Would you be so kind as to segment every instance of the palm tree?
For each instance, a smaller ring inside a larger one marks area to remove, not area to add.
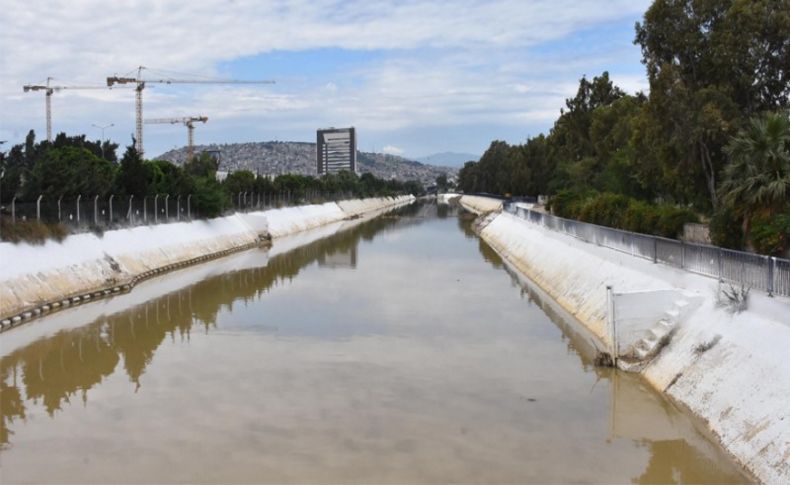
[[[740,131],[724,149],[730,160],[724,168],[723,181],[719,189],[723,202],[738,214],[742,215],[747,229],[749,221],[754,215],[761,214],[769,215],[787,210],[790,193],[790,115],[786,112],[766,114],[751,120],[746,128]]]

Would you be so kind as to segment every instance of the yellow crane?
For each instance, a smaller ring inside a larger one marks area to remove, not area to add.
[[[187,127],[188,131],[187,158],[187,161],[191,160],[194,154],[194,123],[201,122],[205,124],[208,120],[208,116],[190,116],[192,117],[168,118],[163,118],[147,119],[143,122],[146,124],[175,124],[182,123]]]
[[[44,91],[45,95],[46,115],[46,129],[47,141],[52,142],[52,119],[51,96],[56,92],[64,90],[85,90],[108,89],[108,86],[56,86],[51,84],[53,77],[47,77],[45,85],[23,85],[23,92],[29,92]]]
[[[136,77],[127,77],[115,76],[107,77],[107,86],[111,87],[116,84],[134,84],[136,92],[136,124],[135,128],[136,140],[136,148],[142,157],[144,151],[143,144],[143,91],[146,85],[154,83],[163,84],[274,84],[273,80],[233,80],[211,79],[149,79],[143,78],[143,71],[148,68],[139,65]]]

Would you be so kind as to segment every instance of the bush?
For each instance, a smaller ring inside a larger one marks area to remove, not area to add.
[[[682,233],[684,224],[691,222],[699,222],[699,219],[695,213],[686,208],[682,208],[669,205],[657,205],[658,216],[656,224],[652,232],[652,234],[670,238],[676,238]]]
[[[550,199],[550,207],[553,213],[558,216],[609,227],[645,234],[659,235],[664,237],[677,238],[686,222],[699,222],[697,215],[689,209],[666,204],[655,205],[620,194],[608,193],[582,193],[569,190],[561,191]]]
[[[743,222],[731,209],[721,209],[714,214],[710,222],[710,234],[712,243],[721,247],[738,250],[742,250],[744,245],[744,236],[742,226]]]
[[[568,218],[577,218],[582,204],[591,194],[580,192],[573,190],[568,189],[560,191],[549,199],[546,207],[556,216]]]
[[[587,200],[582,206],[578,216],[580,220],[591,223],[611,227],[622,228],[623,217],[629,204],[629,198],[623,195],[608,193],[603,193]]]
[[[631,200],[623,216],[622,223],[622,229],[639,233],[652,233],[657,224],[658,219],[658,215],[655,207],[645,202],[636,200]]]
[[[766,215],[755,217],[752,221],[749,237],[754,249],[761,254],[778,256],[783,254],[790,236],[790,214],[774,215],[773,217]]]

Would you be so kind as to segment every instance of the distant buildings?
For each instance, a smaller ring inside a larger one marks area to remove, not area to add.
[[[355,129],[352,127],[348,128],[339,128],[319,129],[317,132],[317,154],[316,158],[317,162],[317,173],[321,175],[343,171],[356,172],[356,155],[357,157]]]

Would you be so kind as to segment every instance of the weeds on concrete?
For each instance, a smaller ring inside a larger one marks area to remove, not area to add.
[[[11,222],[10,218],[2,217],[0,220],[0,240],[16,243],[24,241],[33,244],[44,244],[46,240],[51,239],[58,241],[63,240],[68,234],[68,229],[63,224],[47,224],[36,221],[25,220],[18,220],[15,222]]]
[[[695,354],[700,355],[706,352],[712,348],[721,340],[722,336],[717,334],[714,338],[709,341],[698,344],[700,345],[695,346],[693,350],[694,350]]]
[[[731,313],[740,313],[748,308],[748,303],[750,288],[742,285],[739,288],[731,284],[725,284],[720,282],[716,291],[716,300],[717,306],[725,308]]]

